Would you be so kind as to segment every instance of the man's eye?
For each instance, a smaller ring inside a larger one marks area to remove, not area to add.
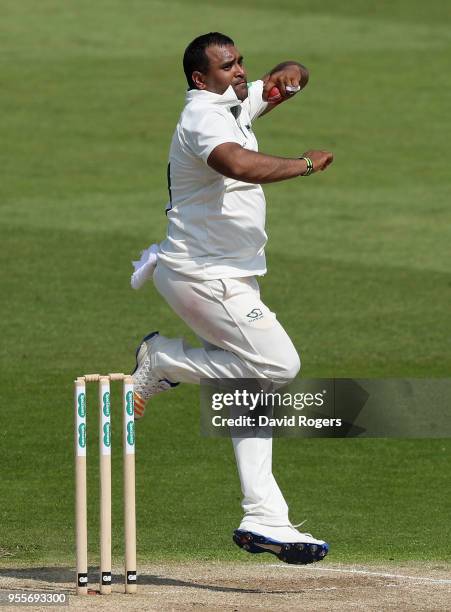
[[[223,68],[225,69],[224,70],[230,71],[229,70],[231,69],[231,66],[227,66]]]

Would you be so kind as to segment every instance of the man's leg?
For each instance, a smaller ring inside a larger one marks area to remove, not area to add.
[[[150,361],[154,375],[175,382],[199,383],[201,378],[259,378],[277,386],[288,382],[296,376],[300,366],[299,358],[293,344],[273,313],[261,302],[256,278],[226,279],[199,282],[176,273],[163,266],[160,261],[153,276],[155,286],[173,309],[204,342],[204,348],[192,348],[180,339],[170,339],[158,336],[151,344]],[[272,474],[272,438],[246,438],[233,441],[243,495],[244,518],[234,537],[235,543],[251,552],[271,552],[288,563],[309,563],[320,559],[327,553],[327,545],[322,541],[296,531],[289,523],[287,505]]]
[[[232,441],[243,495],[242,504],[244,515],[240,528],[245,527],[251,523],[255,525],[262,523],[268,525],[289,525],[288,507],[272,473],[272,438],[253,437],[245,438],[232,438]],[[214,346],[203,338],[198,337],[206,350],[217,350],[218,347]]]
[[[215,280],[200,282],[175,273],[158,264],[154,276],[154,284],[173,309],[207,344],[202,348],[191,348],[180,339],[172,340],[158,336],[150,348],[150,360],[154,375],[176,382],[182,381],[199,383],[201,378],[262,378],[277,386],[292,380],[299,370],[299,358],[293,344],[273,313],[261,302],[257,281],[253,278]],[[307,534],[301,534],[289,523],[287,505],[272,474],[272,438],[245,438],[233,441],[243,494],[244,517],[234,536],[235,543],[251,552],[271,552],[287,563],[309,563],[322,559],[327,552],[327,544]]]
[[[244,514],[240,529],[251,523],[255,525],[282,526],[289,526],[288,507],[272,473],[272,438],[265,438],[256,437],[252,438],[232,438],[232,439],[243,496],[242,503]]]
[[[204,282],[197,282],[177,274],[158,264],[154,277],[154,282],[158,290],[175,311],[202,340],[204,348],[191,348],[181,339],[159,338],[152,355],[154,368],[158,369],[159,375],[175,382],[199,383],[201,378],[256,378],[272,380],[278,377],[281,384],[294,377],[299,367],[299,358],[290,340],[275,316],[261,301],[257,282],[253,279],[229,279]],[[241,438],[232,440],[234,448],[243,496],[244,522],[271,525],[289,525],[288,508],[272,473],[272,438]]]
[[[194,332],[209,344],[203,348],[193,348],[181,339],[170,339],[160,336],[155,342],[152,352],[152,366],[158,375],[173,382],[199,383],[201,378],[262,378],[281,384],[288,382],[296,376],[300,366],[299,357],[290,339],[274,314],[261,302],[257,281],[253,278],[196,281],[169,270],[159,262],[153,277],[156,288],[172,308]]]

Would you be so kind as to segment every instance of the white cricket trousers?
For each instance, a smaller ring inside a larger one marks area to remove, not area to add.
[[[276,388],[294,379],[300,368],[299,357],[289,337],[272,312],[261,301],[258,283],[255,277],[202,281],[196,280],[173,271],[159,261],[153,276],[154,285],[168,303],[203,342],[203,348],[190,347],[183,339],[159,338],[152,356],[152,365],[158,375],[171,381],[199,384],[201,378],[257,378],[270,380]],[[242,524],[249,522],[273,526],[289,525],[287,505],[272,473],[272,438],[232,438],[243,495],[242,505],[244,512]]]

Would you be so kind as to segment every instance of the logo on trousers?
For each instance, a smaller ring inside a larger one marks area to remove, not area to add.
[[[260,319],[263,318],[263,313],[261,309],[259,308],[254,308],[245,316],[248,318],[249,322],[252,322]]]

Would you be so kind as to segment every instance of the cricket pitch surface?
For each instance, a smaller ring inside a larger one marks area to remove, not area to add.
[[[237,611],[256,610],[287,611],[352,610],[451,610],[451,566],[443,562],[353,565],[324,562],[306,566],[292,566],[268,560],[268,563],[180,562],[157,563],[139,566],[138,591],[137,595],[124,595],[123,590],[123,575],[119,566],[114,567],[112,594],[104,596],[95,593],[83,597],[74,595],[74,568],[56,567],[0,568],[0,609],[11,610],[19,608],[4,603],[6,593],[39,592],[53,593],[64,592],[69,594],[69,607],[78,609],[139,610],[163,610],[186,611],[195,609]],[[98,590],[98,571],[90,571],[91,589]],[[51,609],[44,606],[27,606],[30,610]],[[51,606],[57,609],[62,606]]]

